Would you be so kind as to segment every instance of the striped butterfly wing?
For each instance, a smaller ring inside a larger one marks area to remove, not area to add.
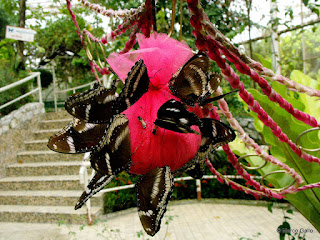
[[[47,145],[51,150],[62,153],[81,153],[88,152],[93,149],[97,145],[104,134],[106,128],[106,124],[99,124],[87,123],[80,119],[74,118],[72,122],[71,122],[64,128],[61,131],[50,137]]]
[[[208,88],[209,95],[213,94],[217,89],[219,87],[222,80],[222,76],[221,74],[217,72],[213,73],[210,72],[208,75],[207,90]]]
[[[141,98],[142,95],[148,91],[149,83],[149,79],[146,66],[143,61],[144,60],[140,60],[138,61],[137,61],[128,74],[128,76],[125,81],[125,84],[118,98],[116,103],[113,107],[113,111],[116,113],[120,113],[124,111],[131,106],[137,101]]]
[[[195,103],[199,102],[199,100],[207,96],[208,80],[208,76],[210,68],[210,62],[208,56],[204,53],[198,53],[191,58],[171,79],[169,83],[169,87],[172,92],[175,96],[179,98],[185,103],[193,107]]]
[[[173,188],[174,182],[173,176],[168,166],[161,168],[156,168],[142,176],[140,178],[136,185],[137,197],[138,212],[140,219],[142,225],[147,234],[153,236],[160,230],[161,220],[166,210],[168,201],[170,200]]]
[[[111,89],[107,89],[103,86],[96,83],[93,88],[85,91],[81,93],[74,94],[68,98],[65,102],[65,109],[73,116],[86,122],[93,123],[107,123],[113,115],[112,107],[116,100],[115,91],[116,93],[116,88],[114,85]]]
[[[185,107],[181,102],[171,99],[162,105],[159,109],[157,113],[157,118],[154,124],[160,127],[173,131],[181,133],[192,133],[199,134],[198,132],[192,129],[191,128],[192,125],[199,125],[200,121],[198,117],[193,113],[187,111]]]
[[[193,178],[198,179],[202,177],[204,173],[204,164],[209,154],[219,147],[224,145],[234,140],[236,136],[234,132],[230,127],[219,121],[214,119],[205,118],[201,118],[199,126],[201,133],[201,144],[198,152],[196,156],[191,160],[179,169],[178,168],[177,172],[185,172]]]
[[[131,155],[130,134],[128,124],[128,120],[126,116],[120,114],[113,117],[110,121],[106,128],[105,133],[98,145],[93,149],[90,155],[90,159],[91,165],[96,171],[110,176],[120,173],[121,171],[128,170],[130,166],[131,160]]]
[[[142,60],[138,60],[129,73],[124,86],[118,98],[116,96],[116,86],[113,85],[111,89],[106,89],[104,86],[97,84],[91,89],[79,94],[75,94],[68,98],[65,103],[65,108],[69,113],[75,117],[91,123],[108,123],[112,116],[122,112],[135,103],[144,93],[148,91],[149,79],[146,67]]]
[[[174,174],[181,174],[184,172],[188,173],[187,174],[195,179],[201,179],[204,174],[204,168],[203,164],[200,164],[199,159],[199,154],[198,154],[183,166],[179,169],[174,172]]]
[[[82,194],[75,206],[75,210],[76,210],[82,207],[86,202],[89,199],[95,194],[99,192],[101,190],[107,185],[109,184],[114,177],[114,175],[109,176],[102,173],[97,172],[91,180],[88,185],[86,189]]]
[[[199,158],[199,154],[198,154],[193,158],[195,159],[193,164],[190,164],[186,170],[185,171],[188,175],[195,179],[201,179],[204,174],[204,162]]]
[[[235,133],[232,128],[231,128],[225,124],[220,121],[214,119],[206,118],[202,118],[200,119],[201,123],[200,127],[201,135],[202,139],[201,144],[199,151],[200,157],[203,160],[200,160],[204,162],[208,154],[219,147],[224,145],[234,140],[236,136]]]

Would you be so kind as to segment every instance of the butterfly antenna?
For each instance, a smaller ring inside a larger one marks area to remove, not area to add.
[[[211,102],[219,100],[230,94],[234,93],[239,91],[240,90],[235,90],[230,92],[229,92],[215,97],[206,99],[199,104],[201,106],[203,106]]]

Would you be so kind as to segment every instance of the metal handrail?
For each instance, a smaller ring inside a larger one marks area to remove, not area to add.
[[[85,153],[79,172],[80,181],[81,182],[79,183],[84,185],[84,189],[85,191],[87,186],[89,182],[89,181],[94,175],[95,172],[92,168],[92,171],[90,179],[88,177],[88,169],[91,166],[89,160],[90,153],[89,152]],[[200,179],[195,179],[189,176],[185,177],[174,178],[174,182],[180,181],[184,181],[195,180],[196,182],[197,199],[201,201],[201,180],[207,179],[217,179],[217,175],[204,175],[200,181]],[[130,185],[116,186],[118,187],[108,188],[104,189],[99,192],[101,193],[106,193],[110,192],[117,191],[134,188],[136,184],[128,184]],[[92,225],[91,208],[90,198],[86,203],[88,222],[89,225]],[[238,175],[222,175],[225,177],[231,179],[243,179],[242,176]],[[261,179],[261,176],[253,176],[253,178],[260,179]],[[222,151],[221,147],[216,151]]]
[[[96,80],[76,87],[66,89],[58,91],[55,92],[58,93],[62,93],[70,91],[73,91],[74,94],[76,92],[74,91],[82,88],[87,87],[89,86],[92,87],[95,82],[97,82]]]
[[[76,87],[64,89],[62,90],[57,90],[56,87],[56,81],[54,69],[54,66],[52,66],[53,78],[53,88],[54,100],[55,112],[57,112],[57,95],[60,93],[64,93],[70,91],[74,92],[72,93],[74,94],[76,90],[84,88],[89,86],[92,88],[94,84],[94,83],[98,82],[95,80],[93,81]],[[112,83],[110,76],[109,79],[105,76],[107,75],[103,75],[100,81],[104,83],[104,84],[108,89],[108,85],[109,87],[111,81]]]
[[[0,106],[0,110],[22,99],[36,92],[38,92],[39,96],[39,103],[42,103],[42,92],[41,83],[40,72],[37,72],[33,73],[29,76],[18,81],[8,85],[1,88],[0,89],[0,93],[8,90],[18,86],[31,80],[37,77],[37,83],[38,87],[16,98]]]

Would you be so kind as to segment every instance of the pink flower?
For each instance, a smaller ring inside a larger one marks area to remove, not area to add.
[[[121,55],[113,53],[109,55],[108,62],[120,79],[124,80],[131,68],[139,59],[143,59],[148,71],[148,75],[150,79],[149,90],[133,105],[130,108],[123,112],[129,120],[129,124],[131,143],[132,162],[130,172],[136,174],[143,174],[157,167],[169,166],[172,171],[179,169],[196,155],[200,147],[201,139],[200,135],[178,133],[160,128],[159,127],[154,135],[152,132],[155,126],[154,121],[156,120],[159,107],[169,100],[174,99],[178,100],[171,92],[167,86],[171,78],[183,64],[193,56],[192,50],[185,43],[169,38],[166,34],[154,33],[148,38],[138,33],[137,37],[140,49]],[[202,110],[198,107],[187,109],[193,112],[203,118]],[[142,118],[146,124],[146,128],[143,127],[138,117]],[[194,130],[199,130],[195,126]]]

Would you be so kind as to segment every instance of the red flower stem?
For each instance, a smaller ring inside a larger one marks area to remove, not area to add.
[[[73,21],[75,25],[77,30],[76,31],[81,40],[82,43],[82,40],[81,31],[76,19],[76,17],[71,8],[72,8],[72,6],[70,0],[66,0],[67,2],[67,8],[72,18],[72,22]]]
[[[282,199],[283,197],[282,195],[275,193],[270,190],[266,191],[269,193],[261,192],[263,191],[258,191],[242,186],[242,185],[235,182],[224,176],[214,168],[210,161],[207,158],[206,163],[207,167],[208,166],[211,173],[217,176],[217,180],[222,183],[226,183],[226,184],[231,186],[234,190],[242,191],[246,193],[247,194],[249,194],[253,195],[257,200],[258,198],[258,196],[273,197],[278,199]]]
[[[101,40],[90,33],[87,29],[83,29],[82,33],[83,31],[83,35],[84,34],[90,38],[90,40],[96,43],[102,42],[101,41]]]
[[[320,182],[319,182],[317,183],[316,183],[305,185],[301,187],[291,190],[289,190],[287,189],[280,192],[278,192],[282,195],[294,192],[297,192],[306,190],[314,188],[319,188],[320,186]]]
[[[234,119],[232,115],[229,111],[229,109],[227,104],[223,99],[219,101],[220,108],[224,111],[222,112],[227,116],[228,120],[234,128],[238,130],[245,143],[251,145],[255,150],[257,154],[261,155],[262,158],[272,163],[280,166],[288,172],[295,180],[296,184],[293,188],[299,185],[302,181],[301,177],[292,169],[291,169],[286,165],[264,152],[262,150],[259,145],[254,142],[245,132],[239,124],[236,119]],[[196,45],[199,50],[207,49],[207,45],[203,35],[201,32],[202,28],[200,21],[203,17],[199,17],[192,14],[190,21],[191,24],[195,29],[192,34],[196,37]],[[197,4],[193,5],[195,6],[189,5],[190,11],[194,13],[199,9],[193,10]],[[234,159],[233,153],[230,151],[229,157],[231,160]],[[238,165],[234,165],[235,168]],[[254,183],[258,185],[260,184]]]
[[[277,194],[266,188],[253,179],[251,177],[246,170],[242,168],[238,161],[237,157],[235,155],[231,150],[228,144],[227,144],[222,147],[225,153],[227,154],[228,158],[229,161],[232,165],[242,177],[246,180],[248,184],[252,186],[258,191],[263,192],[267,195],[273,197],[275,197],[272,195]],[[211,111],[212,117],[217,120],[220,120],[220,116],[216,113],[215,109]],[[230,112],[231,116],[232,118],[232,114]]]
[[[313,117],[295,108],[279,94],[275,92],[264,78],[259,76],[257,72],[254,71],[247,66],[242,60],[237,57],[225,47],[222,45],[218,45],[216,40],[214,40],[217,45],[222,51],[229,61],[233,63],[238,71],[246,75],[250,76],[251,79],[259,85],[264,94],[268,96],[271,101],[276,102],[284,109],[294,117],[299,120],[313,127],[320,127],[320,123]]]
[[[255,69],[260,75],[269,76],[272,81],[276,81],[286,86],[289,90],[293,91],[297,91],[301,93],[304,93],[310,96],[316,97],[320,97],[320,91],[311,88],[295,82],[281,75],[277,75],[270,69],[266,68],[261,65],[261,63],[255,61],[246,56],[246,55],[239,53],[239,50],[235,47],[225,38],[217,37],[218,38],[214,38],[218,43],[219,47],[223,46],[230,52],[231,52],[240,59],[251,68]],[[210,25],[206,24],[206,29],[208,33],[212,38],[214,36],[209,32],[213,33],[210,31],[208,31],[208,26],[210,28],[209,29],[214,28],[213,26],[209,26]]]
[[[70,0],[66,0],[67,2],[67,7],[70,14],[75,25],[77,30],[76,31],[81,40],[81,43],[83,47],[85,47],[84,44],[83,37],[82,37],[80,28],[77,22],[76,17],[71,8],[72,6]],[[97,81],[100,83],[100,81],[95,71],[95,67],[91,61],[89,61],[90,67],[91,67],[91,71],[94,75]]]
[[[111,17],[130,18],[131,18],[137,15],[141,12],[144,11],[145,5],[143,2],[138,8],[131,8],[130,10],[124,9],[125,10],[120,9],[116,10],[106,10],[105,7],[101,7],[101,6],[97,4],[93,4],[86,0],[81,0],[81,3],[86,7],[95,11],[96,12],[105,16]]]
[[[246,146],[250,146],[255,150],[256,154],[266,161],[270,162],[270,163],[278,166],[285,170],[288,174],[292,176],[292,177],[296,182],[294,189],[295,188],[300,185],[303,181],[299,174],[295,172],[295,170],[291,168],[287,165],[278,160],[261,149],[261,147],[256,143],[254,141],[243,129],[235,118],[233,118],[232,114],[229,110],[229,108],[227,102],[223,99],[222,99],[218,101],[220,109],[221,109],[223,114],[226,116],[228,121],[234,129],[238,131],[239,135],[239,136],[244,142]],[[222,94],[221,88],[218,88],[217,92],[218,94]],[[218,116],[214,115],[216,119]]]
[[[137,18],[134,18],[129,21],[127,21],[123,24],[118,26],[116,30],[112,31],[113,32],[106,34],[103,38],[102,36],[101,41],[104,45],[105,44],[109,42],[113,42],[115,39],[115,38],[121,35],[127,31],[129,29],[136,24],[137,20]]]
[[[300,157],[310,162],[316,162],[320,165],[320,159],[313,156],[304,152],[295,144],[290,140],[288,138],[286,134],[282,132],[282,130],[264,110],[248,91],[245,89],[243,84],[230,66],[226,62],[221,56],[219,51],[214,41],[211,37],[207,37],[207,43],[209,51],[208,55],[211,59],[215,61],[221,70],[225,78],[230,84],[234,88],[239,89],[239,95],[248,105],[250,109],[256,113],[258,117],[266,126],[270,128],[275,136],[282,142],[287,143],[294,153],[295,153]]]
[[[135,27],[131,33],[130,36],[129,40],[127,41],[124,48],[119,54],[123,54],[126,53],[132,49],[136,42],[136,35],[138,31],[138,25],[135,25]]]

